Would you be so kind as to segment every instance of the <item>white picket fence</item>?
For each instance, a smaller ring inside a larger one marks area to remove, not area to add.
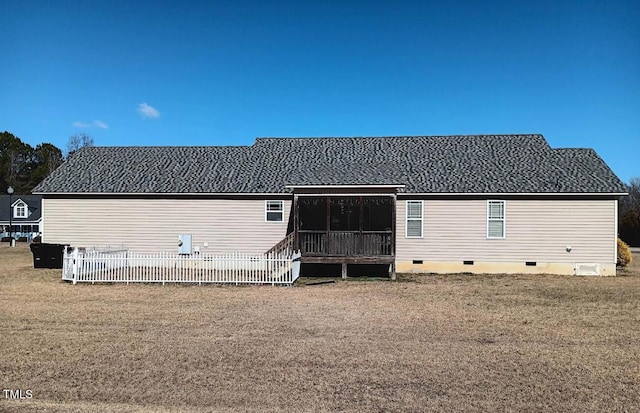
[[[291,285],[299,278],[300,266],[300,252],[294,252],[288,255],[272,253],[261,255],[252,255],[237,253],[218,255],[197,254],[189,255],[182,255],[166,253],[148,254],[135,253],[122,249],[100,250],[83,250],[75,248],[65,248],[63,262],[62,279],[76,283],[80,282],[101,283],[215,283]]]

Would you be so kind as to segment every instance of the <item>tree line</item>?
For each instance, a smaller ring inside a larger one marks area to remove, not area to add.
[[[621,198],[619,202],[619,234],[621,239],[631,246],[640,246],[640,178],[636,177],[631,179],[630,183],[627,186],[627,191],[629,195]]]
[[[34,187],[63,163],[70,154],[84,146],[94,146],[93,138],[85,134],[80,134],[69,137],[66,153],[64,155],[61,149],[50,143],[40,143],[35,148],[24,142],[18,137],[9,132],[0,132],[0,194],[6,194],[9,186],[13,187],[15,194],[29,194]]]

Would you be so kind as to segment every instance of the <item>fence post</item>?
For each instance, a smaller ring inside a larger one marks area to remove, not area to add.
[[[292,275],[291,282],[291,286],[298,278],[300,273],[301,259],[301,254],[299,250],[293,253],[292,258],[292,266],[291,271]]]
[[[63,259],[62,273],[62,277],[63,281],[68,279],[68,275],[70,268],[69,262],[70,258],[70,255],[68,250],[68,246],[64,246]]]
[[[74,249],[73,247],[72,258],[72,283],[75,285],[77,283],[78,265],[78,249],[76,246]]]
[[[266,274],[271,280],[271,285],[275,287],[276,278],[276,274],[275,274],[278,270],[279,263],[277,260],[280,254],[278,254],[273,252],[267,255],[267,269]]]
[[[238,285],[239,277],[238,270],[240,266],[245,265],[239,261],[239,252],[235,251],[231,256],[233,257],[232,259],[235,276],[235,283],[236,287]],[[245,273],[244,269],[243,271],[243,275]]]

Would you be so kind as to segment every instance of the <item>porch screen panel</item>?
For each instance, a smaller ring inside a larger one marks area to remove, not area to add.
[[[327,207],[325,198],[312,198],[302,197],[298,199],[299,213],[299,226],[300,230],[326,230],[326,209]]]
[[[351,197],[346,197],[342,198],[330,198],[330,231],[360,231],[360,205],[359,198]]]
[[[363,199],[363,231],[391,231],[392,225],[392,210],[393,206],[391,197],[368,197]]]

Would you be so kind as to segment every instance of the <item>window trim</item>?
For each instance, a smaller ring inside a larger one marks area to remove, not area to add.
[[[506,200],[499,200],[493,199],[491,200],[487,200],[486,209],[486,235],[487,239],[506,239],[506,217],[507,213],[506,208]],[[502,218],[490,218],[490,213],[491,203],[498,203],[502,204]],[[489,230],[490,222],[502,222],[502,236],[491,236]]]
[[[23,219],[28,218],[28,206],[25,202],[21,201],[19,201],[14,204],[13,209],[13,218]],[[19,209],[23,209],[24,214],[18,214]]]
[[[407,200],[405,206],[405,238],[414,239],[420,239],[424,237],[424,200]],[[420,203],[420,218],[409,218],[409,203]],[[420,235],[409,235],[408,232],[409,221],[420,221]]]
[[[280,223],[284,222],[284,200],[265,200],[264,213],[264,218],[265,222],[270,223]],[[272,213],[274,212],[278,212],[282,215],[280,215],[280,220],[269,220],[268,217],[268,213]],[[271,203],[278,203],[280,207],[280,210],[270,210],[269,207]]]

